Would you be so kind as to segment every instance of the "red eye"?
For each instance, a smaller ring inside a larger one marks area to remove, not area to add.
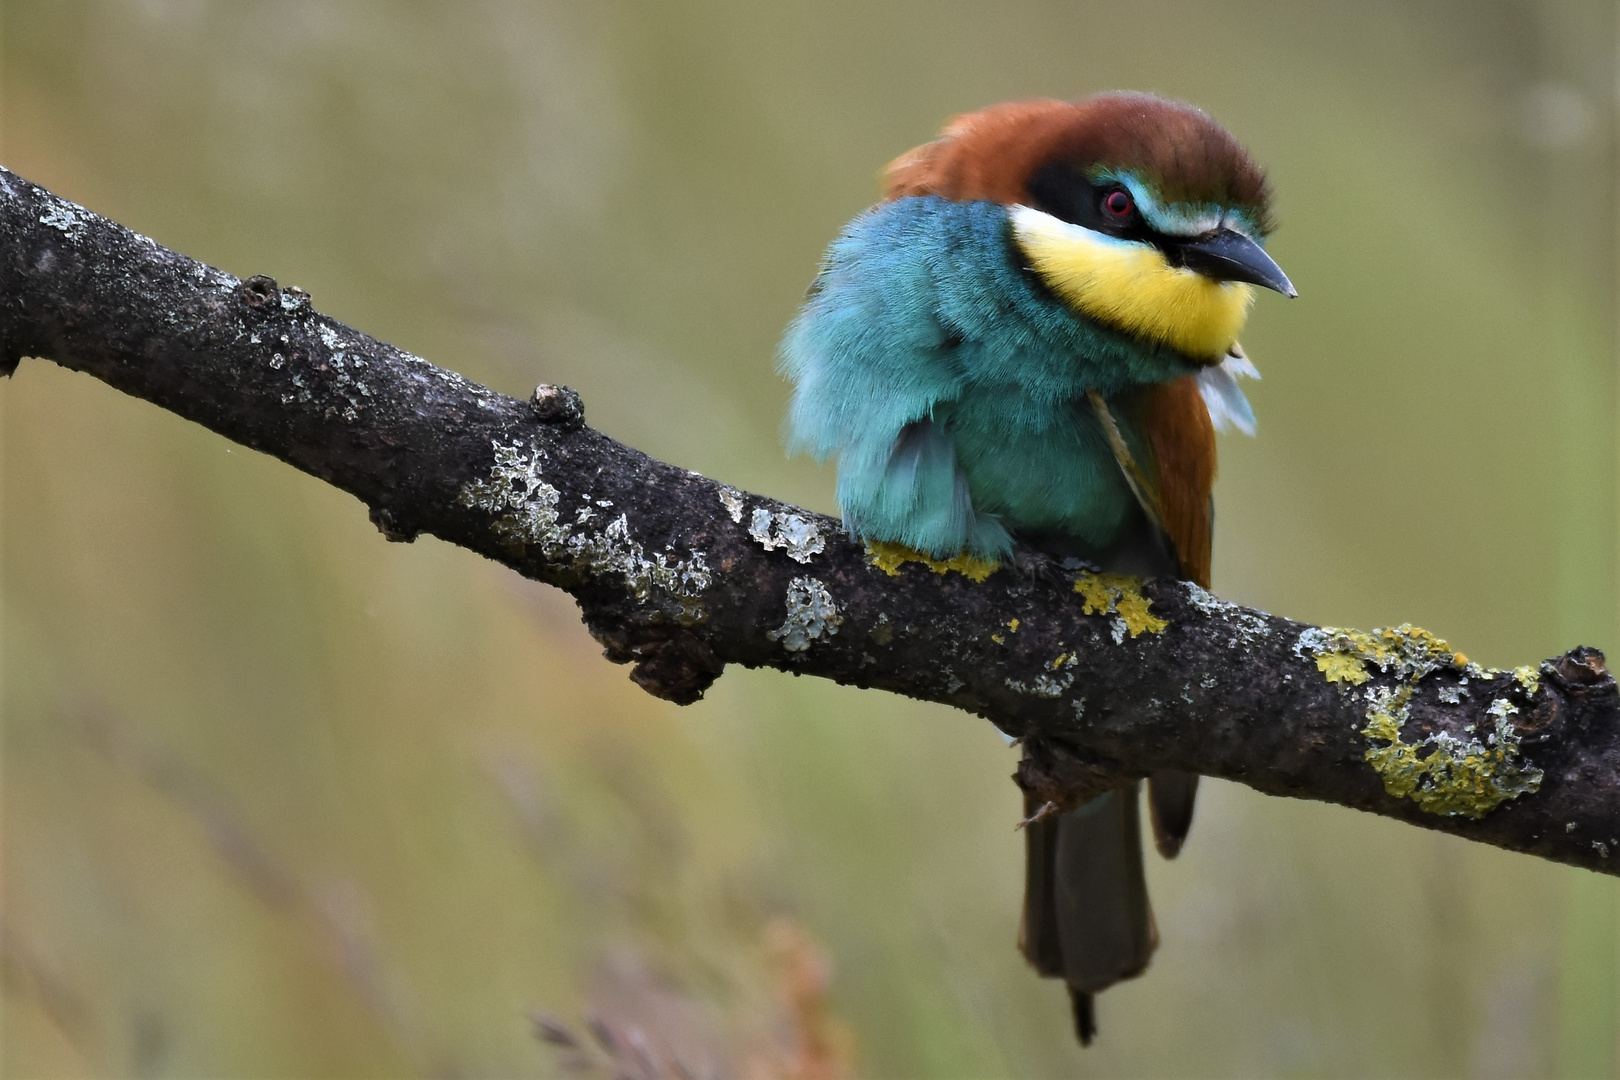
[[[1125,190],[1115,190],[1105,196],[1102,205],[1104,210],[1109,216],[1120,219],[1126,218],[1132,213],[1134,206],[1132,198]]]

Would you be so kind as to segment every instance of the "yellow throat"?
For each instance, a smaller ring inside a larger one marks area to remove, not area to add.
[[[1244,283],[1215,281],[1196,272],[1170,265],[1158,249],[1148,244],[1114,238],[1022,205],[1010,209],[1014,238],[1036,272],[1062,298],[1080,312],[1119,330],[1164,343],[1195,359],[1218,363],[1238,338],[1254,296],[1252,287]]]

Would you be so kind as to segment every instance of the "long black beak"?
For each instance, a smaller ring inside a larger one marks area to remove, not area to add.
[[[1297,291],[1275,261],[1256,243],[1248,237],[1231,229],[1222,229],[1208,236],[1177,245],[1183,266],[1216,280],[1246,282],[1274,290],[1290,298],[1297,297]]]

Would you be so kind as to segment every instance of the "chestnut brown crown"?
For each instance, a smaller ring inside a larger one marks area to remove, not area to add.
[[[1078,178],[1094,177],[1101,171],[1131,173],[1151,185],[1162,202],[1220,206],[1242,210],[1263,236],[1271,231],[1270,192],[1264,173],[1230,133],[1201,109],[1141,92],[1104,93],[1075,102],[1036,100],[1000,104],[952,118],[937,139],[899,156],[884,171],[887,199],[934,194],[954,201],[987,200],[1009,204],[1034,204],[1030,181],[1056,170],[1070,170]]]

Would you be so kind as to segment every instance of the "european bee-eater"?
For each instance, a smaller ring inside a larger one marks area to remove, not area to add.
[[[1008,103],[953,119],[940,136],[888,165],[885,201],[854,219],[834,244],[781,348],[782,367],[795,383],[789,419],[790,448],[837,459],[837,497],[848,530],[869,543],[897,544],[937,558],[1007,559],[1015,547],[1139,576],[1175,575],[1208,586],[1217,424],[1253,431],[1253,415],[1234,377],[1255,374],[1237,342],[1257,285],[1294,297],[1293,285],[1262,247],[1272,228],[1265,176],[1227,130],[1196,108],[1144,94],[1114,93],[1081,100]],[[1042,975],[1066,980],[1081,1043],[1095,1034],[1093,994],[1143,971],[1158,941],[1144,880],[1137,783],[1026,828],[1028,866],[1020,948]],[[1149,777],[1149,812],[1158,849],[1176,855],[1190,826],[1197,776],[1166,773]]]

